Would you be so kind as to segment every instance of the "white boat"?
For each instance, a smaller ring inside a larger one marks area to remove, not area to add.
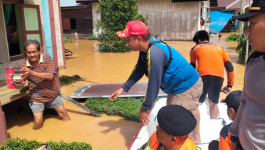
[[[227,115],[226,110],[226,105],[222,103],[218,103],[219,111],[219,118],[218,120],[210,119],[209,112],[208,101],[205,101],[204,103],[199,106],[200,116],[201,116],[200,125],[200,131],[202,144],[197,145],[198,149],[204,150],[208,150],[208,144],[213,140],[218,140],[220,131],[224,125],[229,124],[231,121]],[[136,150],[146,143],[150,137],[156,130],[156,126],[158,125],[157,118],[157,114],[160,108],[166,105],[166,98],[161,98],[159,99],[158,99],[153,108],[150,112],[149,117],[148,117],[150,121],[148,125],[142,126],[139,130],[137,135],[131,144],[129,148],[129,150]]]

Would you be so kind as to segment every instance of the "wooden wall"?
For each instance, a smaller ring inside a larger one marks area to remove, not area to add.
[[[84,6],[66,7],[62,7],[61,10],[62,19],[67,18],[71,18],[76,19],[76,29],[71,29],[70,32],[77,32],[83,34],[92,34],[93,32],[92,14],[92,5],[90,2],[88,5]]]
[[[54,15],[55,29],[56,43],[57,49],[58,65],[59,66],[64,66],[64,51],[63,53],[64,49],[62,43],[62,37],[61,33],[62,35],[61,22],[60,24],[61,20],[59,6],[59,1],[57,0],[53,0]]]
[[[192,40],[194,33],[198,31],[199,27],[199,23],[201,8],[201,2],[176,2],[172,3],[172,0],[138,0],[137,4],[139,9],[138,12],[144,16],[148,16],[148,24],[150,32],[153,36],[159,39],[164,40]]]
[[[0,34],[1,32],[0,37],[0,64],[5,63],[6,63],[10,62],[9,58],[9,54],[7,41],[6,30],[4,16],[3,5],[2,0],[0,0]],[[1,75],[1,71],[0,69],[0,73]]]

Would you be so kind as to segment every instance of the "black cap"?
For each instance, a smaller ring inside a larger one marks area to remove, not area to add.
[[[235,19],[237,19],[241,21],[249,21],[247,20],[251,17],[265,12],[265,1],[263,0],[254,0],[250,8],[249,7],[249,11],[243,14],[236,16]]]
[[[160,127],[161,128],[169,134],[176,136],[180,136],[187,135],[191,132],[192,132],[195,127],[197,123],[196,119],[194,118],[193,114],[183,107],[178,105],[169,105],[161,108],[158,113],[157,120],[158,118],[158,123]]]
[[[222,100],[221,103],[226,103],[228,107],[228,108],[232,108],[237,112],[238,109],[240,104],[240,100],[241,94],[243,92],[239,91],[235,91],[231,92],[231,93],[227,95],[226,99]]]

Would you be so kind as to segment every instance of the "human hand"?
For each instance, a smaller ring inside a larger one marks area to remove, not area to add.
[[[113,94],[109,97],[110,101],[112,101],[118,97],[118,96],[124,92],[124,90],[125,89],[121,88],[119,89],[113,93],[111,93]]]
[[[24,67],[22,67],[20,71],[21,71],[21,76],[23,81],[27,80],[29,75],[33,75],[33,71],[28,68]]]
[[[139,113],[139,118],[142,125],[148,125],[149,121],[148,116],[148,110],[141,109]]]
[[[43,145],[40,147],[35,150],[47,150],[46,145],[47,144]]]
[[[228,94],[231,92],[232,88],[231,88],[227,86],[223,88],[222,91],[223,93]]]

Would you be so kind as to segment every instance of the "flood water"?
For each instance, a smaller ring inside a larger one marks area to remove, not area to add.
[[[22,138],[26,138],[29,140],[35,139],[41,142],[46,142],[50,140],[57,141],[74,142],[72,141],[90,143],[94,150],[111,149],[116,149],[123,150],[129,147],[134,137],[137,133],[140,127],[140,123],[129,121],[127,121],[120,117],[103,115],[99,118],[91,116],[79,108],[65,100],[65,106],[72,120],[65,122],[60,120],[58,116],[47,113],[44,116],[44,124],[42,128],[36,131],[32,129],[33,123],[33,117],[26,103],[26,100],[20,100],[4,106],[6,117],[9,138],[13,138],[17,137]],[[61,88],[61,92],[68,96],[79,87],[85,84],[108,83],[116,83],[126,81],[132,70],[138,58],[138,52],[118,53],[99,53],[96,47],[97,41],[81,40],[77,40],[72,43],[65,44],[65,47],[73,52],[73,56],[67,56],[66,58],[67,68],[59,71],[61,75],[67,75],[71,76],[76,74],[85,79],[85,81],[77,82]],[[212,36],[211,41],[219,43],[226,48],[229,55],[232,60],[235,70],[235,84],[232,90],[241,90],[243,85],[244,70],[244,66],[236,64],[237,56],[235,49],[237,42],[224,42],[226,35],[225,33],[224,36],[220,39],[216,36]],[[189,62],[189,51],[194,45],[194,43],[189,41],[168,41],[168,44],[176,48]],[[147,78],[143,77],[142,81],[147,81]],[[226,98],[223,93],[220,98]],[[226,78],[224,84],[226,86]]]

